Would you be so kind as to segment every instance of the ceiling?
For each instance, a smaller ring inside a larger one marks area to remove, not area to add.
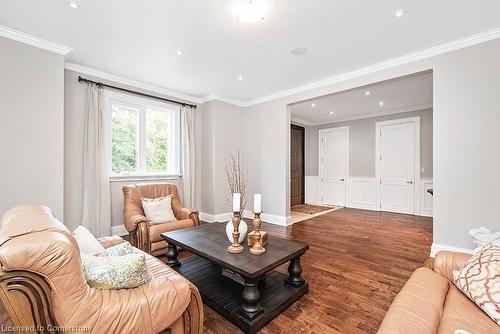
[[[306,125],[316,125],[349,120],[432,108],[433,100],[433,80],[432,73],[428,72],[378,83],[298,103],[290,106],[292,121]]]
[[[268,0],[270,10],[263,21],[249,24],[236,20],[231,13],[232,0],[142,0],[78,0],[81,8],[72,10],[65,0],[0,0],[0,24],[25,33],[73,48],[67,61],[116,75],[198,97],[214,94],[241,101],[249,101],[414,52],[500,27],[500,0],[471,1],[467,0],[391,0],[377,1],[355,0]],[[293,56],[289,51],[296,46],[306,46],[307,52],[300,56]],[[405,9],[405,15],[398,19],[392,15],[399,7]]]

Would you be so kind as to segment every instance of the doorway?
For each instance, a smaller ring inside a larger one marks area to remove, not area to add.
[[[341,127],[319,130],[319,170],[321,199],[321,203],[328,205],[342,206],[346,206],[348,196],[347,193],[348,189],[349,161],[349,127]]]
[[[290,183],[291,206],[299,205],[305,203],[305,128],[291,123],[291,178]]]
[[[381,211],[385,211],[409,214],[414,214],[419,211],[419,197],[416,193],[417,187],[420,183],[420,117],[411,117],[413,118],[398,119],[376,123],[376,173],[378,188],[378,205]]]

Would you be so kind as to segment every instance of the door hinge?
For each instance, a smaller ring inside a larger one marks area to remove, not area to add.
[[[382,184],[381,178],[379,181],[380,184]]]
[[[382,156],[380,154],[380,162],[382,160]]]

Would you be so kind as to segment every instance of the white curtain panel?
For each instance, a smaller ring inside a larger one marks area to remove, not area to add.
[[[87,92],[87,99],[85,121],[84,152],[83,189],[82,225],[92,232],[97,237],[111,235],[110,193],[109,176],[110,165],[109,134],[109,119],[111,118],[106,116],[102,106],[102,89],[93,85],[88,85]]]
[[[183,106],[181,109],[181,131],[182,139],[181,137],[182,153],[182,178],[183,200],[184,207],[194,208],[195,204],[196,189],[195,184],[196,171],[195,136],[195,109],[189,106]]]

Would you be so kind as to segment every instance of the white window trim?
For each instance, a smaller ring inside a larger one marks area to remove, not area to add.
[[[110,182],[133,181],[158,180],[169,180],[181,178],[181,157],[180,108],[178,105],[153,99],[106,90],[104,94],[105,107],[105,111],[109,116],[109,131],[110,135],[109,154]],[[137,157],[139,164],[139,172],[121,173],[115,173],[111,170],[112,162],[112,153],[111,149],[112,133],[111,104],[114,102],[121,103],[133,106],[140,109],[139,132],[140,137],[138,143],[137,154],[144,152],[147,140],[145,128],[146,124],[145,119],[146,116],[145,109],[167,111],[169,111],[171,116],[171,124],[178,124],[178,126],[174,126],[169,133],[169,143],[176,143],[170,147],[169,156],[169,160],[175,164],[171,170],[166,172],[157,172],[145,173],[145,159],[141,159]]]

